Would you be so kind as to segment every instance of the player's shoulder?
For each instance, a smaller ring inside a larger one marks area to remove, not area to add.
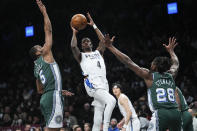
[[[119,98],[120,101],[123,101],[128,100],[128,97],[123,93],[122,92]]]

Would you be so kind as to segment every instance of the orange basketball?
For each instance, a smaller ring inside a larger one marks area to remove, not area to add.
[[[71,20],[71,26],[78,30],[80,30],[84,29],[87,25],[87,21],[86,17],[82,14],[77,14],[73,16]]]

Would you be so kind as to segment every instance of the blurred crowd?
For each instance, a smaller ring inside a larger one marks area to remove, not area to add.
[[[49,16],[52,22],[54,35],[53,52],[55,59],[59,65],[63,81],[63,88],[76,94],[71,97],[65,97],[64,118],[64,127],[62,131],[72,130],[77,131],[85,130],[84,127],[92,125],[93,121],[93,107],[91,106],[92,98],[87,96],[83,83],[83,79],[80,68],[74,58],[70,49],[70,42],[72,33],[69,24],[71,16],[76,13],[89,11],[98,27],[104,34],[109,33],[116,36],[114,45],[130,57],[131,59],[142,67],[149,68],[150,64],[154,57],[159,56],[169,56],[161,44],[168,42],[168,37],[175,36],[179,42],[179,46],[175,50],[179,58],[180,64],[180,69],[176,80],[176,84],[182,91],[189,105],[197,100],[197,84],[196,80],[197,76],[197,51],[196,27],[195,23],[188,13],[191,11],[187,8],[183,11],[187,12],[183,15],[177,15],[169,16],[159,9],[161,5],[157,4],[150,5],[148,2],[145,4],[134,1],[134,5],[129,1],[115,3],[116,6],[108,8],[109,4],[105,4],[102,0],[95,3],[88,2],[88,8],[85,8],[85,4],[79,5],[83,8],[74,10],[70,7],[66,5],[62,5],[58,8],[56,8],[58,5],[52,2],[48,2]],[[41,44],[44,40],[43,24],[41,16],[35,5],[32,12],[27,11],[32,17],[31,19],[25,15],[17,16],[21,19],[14,23],[9,21],[9,14],[1,21],[0,30],[0,57],[1,61],[0,76],[0,130],[9,130],[10,127],[14,130],[41,130],[44,126],[44,120],[40,110],[39,102],[41,96],[36,91],[35,79],[33,75],[33,62],[28,54],[29,48],[35,44]],[[147,104],[146,86],[143,80],[137,76],[131,71],[117,60],[107,49],[104,55],[107,71],[107,76],[110,87],[110,93],[112,83],[119,81],[123,87],[123,92],[130,98],[137,113],[142,124],[144,121],[144,128],[146,128],[146,123],[150,120],[151,114]],[[85,30],[79,32],[78,37],[79,48],[81,38],[86,37],[90,37],[95,49],[97,45],[98,41],[95,31],[88,26]],[[35,36],[31,38],[25,38],[21,32],[23,27],[26,23],[35,25]],[[111,124],[119,122],[122,118],[117,105],[113,111]],[[49,4],[54,4],[53,8]],[[17,18],[13,17],[12,20],[13,21]],[[33,11],[37,12],[34,15]],[[105,10],[101,9],[102,6]],[[193,9],[191,5],[190,9]]]

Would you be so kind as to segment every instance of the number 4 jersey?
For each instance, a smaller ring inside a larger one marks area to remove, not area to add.
[[[176,102],[175,95],[175,90],[176,88],[174,80],[171,74],[169,73],[165,73],[161,74],[157,72],[153,73],[153,81],[152,85],[148,90],[148,98],[149,106],[152,112],[154,112],[154,110],[162,108],[169,109],[177,108],[178,106]]]
[[[44,89],[44,93],[45,93],[52,90],[56,90],[61,91],[62,89],[61,75],[59,69],[59,68],[56,62],[52,63],[46,63],[43,58],[42,56],[40,57],[35,61],[34,62],[34,76],[38,79],[40,80],[43,85]]]
[[[83,72],[84,77],[85,76],[89,76],[91,78],[100,76],[102,77],[106,77],[106,69],[105,65],[104,60],[99,51],[97,50],[96,50],[92,52],[81,53],[81,57],[82,57],[80,65]]]

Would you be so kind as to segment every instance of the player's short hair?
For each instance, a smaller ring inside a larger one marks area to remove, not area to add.
[[[81,43],[83,43],[83,41],[88,40],[91,42],[91,39],[87,37],[83,37],[85,38],[82,38]]]
[[[29,50],[29,54],[30,56],[33,60],[34,62],[36,60],[38,56],[36,54],[37,50],[35,46],[34,46]]]
[[[116,82],[112,84],[112,89],[116,87],[117,88],[119,88],[122,92],[122,85],[118,82]]]
[[[171,65],[171,62],[169,58],[167,57],[156,57],[155,59],[154,57],[153,64],[156,65],[156,68],[159,73],[163,73],[169,70]]]

